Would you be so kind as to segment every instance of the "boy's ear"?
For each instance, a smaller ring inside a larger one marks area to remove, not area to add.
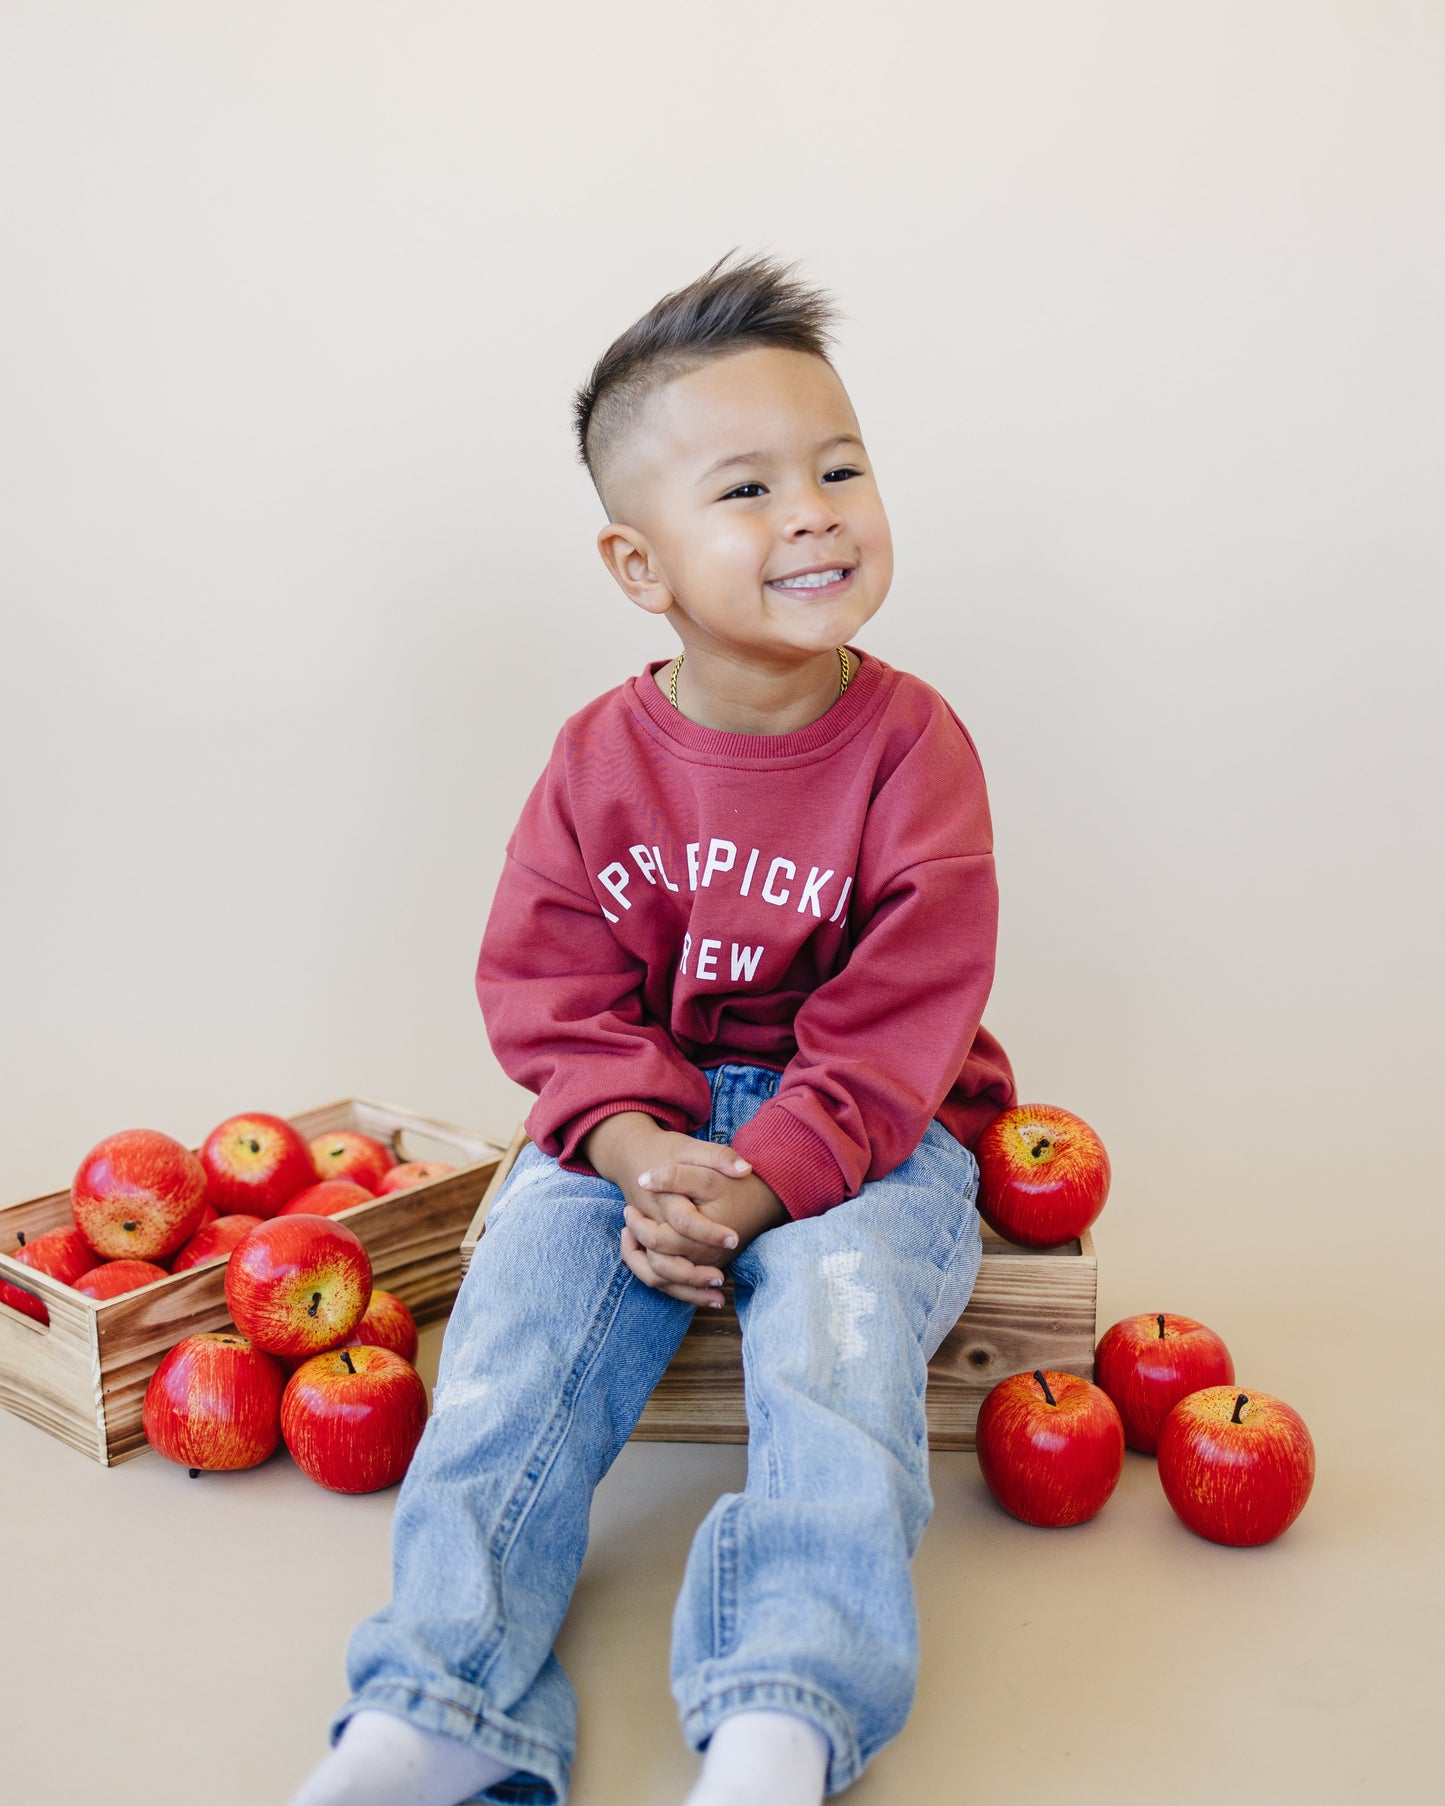
[[[597,543],[600,556],[614,579],[631,601],[649,613],[664,614],[673,606],[674,597],[656,568],[646,537],[634,529],[610,522],[599,532]]]

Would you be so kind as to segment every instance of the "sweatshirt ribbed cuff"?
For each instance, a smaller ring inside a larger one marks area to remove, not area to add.
[[[563,1130],[558,1162],[564,1170],[599,1177],[595,1169],[577,1150],[580,1143],[599,1122],[615,1114],[636,1110],[650,1116],[666,1129],[684,1132],[691,1130],[688,1118],[680,1109],[650,1100],[634,1099],[612,1101],[580,1115],[569,1122]]]
[[[774,1099],[767,1102],[729,1139],[731,1148],[750,1163],[755,1173],[772,1188],[794,1220],[820,1215],[847,1198],[846,1179],[827,1144]]]

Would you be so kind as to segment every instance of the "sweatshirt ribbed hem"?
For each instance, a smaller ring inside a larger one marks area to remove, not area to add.
[[[762,1105],[755,1115],[732,1136],[729,1144],[737,1154],[748,1160],[756,1174],[770,1186],[795,1221],[818,1215],[844,1201],[847,1194],[845,1178],[828,1146],[788,1110],[772,1099]]]

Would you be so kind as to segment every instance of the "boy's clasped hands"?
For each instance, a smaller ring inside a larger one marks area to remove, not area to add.
[[[724,1266],[763,1231],[791,1220],[777,1195],[730,1147],[661,1128],[653,1118],[641,1112],[620,1112],[601,1121],[586,1137],[586,1157],[598,1172],[620,1187],[625,1198],[621,1248],[622,1260],[642,1282],[687,1303],[720,1306]]]

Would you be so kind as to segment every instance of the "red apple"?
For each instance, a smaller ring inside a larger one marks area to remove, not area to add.
[[[333,1348],[364,1346],[389,1348],[415,1365],[419,1339],[414,1317],[403,1301],[393,1293],[374,1289],[364,1317],[349,1334],[334,1344]],[[289,1372],[293,1372],[313,1356],[304,1354],[297,1356],[278,1357]]]
[[[290,1198],[314,1181],[315,1175],[309,1143],[293,1125],[275,1114],[255,1112],[231,1116],[210,1131],[198,1155],[208,1177],[208,1198],[221,1216],[242,1213],[265,1219],[275,1215]]]
[[[69,1286],[100,1263],[100,1258],[75,1225],[67,1225],[27,1239],[23,1232],[17,1232],[17,1245],[10,1257]],[[0,1301],[44,1324],[49,1324],[48,1308],[39,1297],[12,1284],[0,1280]]]
[[[372,1290],[372,1269],[364,1246],[351,1229],[326,1216],[295,1214],[266,1219],[243,1238],[226,1262],[224,1287],[227,1304],[237,1329],[263,1351],[285,1356],[330,1349],[350,1332],[364,1315]]]
[[[1108,1156],[1097,1134],[1083,1120],[1066,1110],[1050,1105],[1022,1105],[1000,1113],[982,1129],[973,1147],[980,1171],[977,1204],[980,1215],[1002,1237],[1023,1246],[1052,1247],[1076,1239],[1098,1218],[1107,1198],[1111,1176]]]
[[[431,1161],[409,1161],[392,1166],[383,1176],[377,1188],[377,1195],[383,1195],[451,1173],[456,1169],[447,1163]]]
[[[344,1493],[367,1493],[391,1486],[404,1476],[426,1425],[427,1407],[426,1387],[413,1366],[393,1350],[362,1345],[323,1352],[299,1367],[287,1382],[281,1405],[281,1429],[287,1447],[303,1472],[320,1485]]]
[[[1112,1325],[1097,1343],[1094,1381],[1111,1397],[1120,1413],[1128,1446],[1145,1454],[1155,1454],[1162,1423],[1178,1399],[1209,1385],[1234,1381],[1234,1367],[1228,1347],[1217,1334],[1192,1318],[1176,1314],[1160,1313],[1129,1317]]]
[[[394,1163],[394,1154],[378,1140],[359,1132],[342,1130],[313,1138],[310,1143],[315,1175],[318,1179],[348,1178],[364,1185],[371,1194],[377,1194],[382,1178]]]
[[[373,1289],[367,1311],[355,1328],[339,1346],[371,1346],[391,1349],[414,1365],[419,1344],[417,1326],[413,1314],[401,1298],[386,1290]]]
[[[151,1261],[126,1258],[102,1262],[74,1282],[75,1290],[99,1301],[135,1290],[169,1276],[165,1268]]]
[[[178,1249],[197,1228],[206,1205],[206,1173],[196,1155],[174,1139],[156,1130],[123,1130],[104,1139],[87,1153],[76,1173],[70,1193],[75,1222],[96,1253],[108,1257],[157,1261]]]
[[[1175,1403],[1159,1434],[1157,1457],[1159,1477],[1171,1507],[1188,1528],[1207,1540],[1236,1547],[1257,1546],[1277,1538],[1296,1520],[1311,1491],[1315,1470],[1315,1450],[1308,1429],[1295,1409],[1274,1396],[1229,1385],[1206,1386]]]
[[[271,1456],[280,1441],[280,1405],[286,1377],[278,1361],[232,1331],[189,1334],[168,1351],[153,1373],[143,1400],[143,1430],[152,1447],[168,1460],[190,1468],[192,1478],[200,1471],[228,1471],[253,1467]]]
[[[997,1383],[984,1398],[977,1421],[976,1450],[983,1478],[994,1499],[1015,1517],[1038,1526],[1061,1528],[1092,1518],[1110,1497],[1122,1472],[1125,1444],[1120,1414],[1106,1393],[1083,1377],[1055,1369],[1016,1374]]]
[[[237,1212],[229,1214],[199,1228],[177,1253],[170,1264],[170,1272],[177,1273],[220,1257],[227,1257],[248,1232],[262,1221],[261,1217]]]
[[[277,1215],[308,1214],[330,1216],[351,1208],[358,1203],[371,1202],[375,1194],[364,1186],[350,1179],[323,1180],[308,1186],[283,1205]]]

